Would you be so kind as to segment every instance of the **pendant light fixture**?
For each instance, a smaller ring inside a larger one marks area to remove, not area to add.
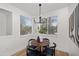
[[[39,19],[38,17],[39,21],[37,22],[34,20],[35,23],[40,23],[38,24],[44,23],[46,23],[42,20],[47,18],[42,18],[41,15],[41,8],[42,4],[39,4]]]

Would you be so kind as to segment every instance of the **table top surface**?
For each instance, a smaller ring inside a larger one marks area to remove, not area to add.
[[[39,50],[40,51],[41,49],[41,53],[45,48],[43,47],[49,45],[49,41],[45,40],[44,40],[41,42],[37,42],[37,40],[33,40],[31,43],[32,45],[37,46],[37,50]]]
[[[41,42],[37,42],[37,40],[33,40],[31,43],[32,45],[39,46],[45,46],[49,45],[49,41],[45,40],[44,40]]]

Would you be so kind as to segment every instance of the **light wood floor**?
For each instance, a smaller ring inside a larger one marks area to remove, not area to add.
[[[13,56],[26,56],[26,49],[22,49],[24,50],[21,50],[12,55]],[[58,56],[68,56],[70,55],[66,52],[60,51],[61,50],[56,50],[55,55]]]

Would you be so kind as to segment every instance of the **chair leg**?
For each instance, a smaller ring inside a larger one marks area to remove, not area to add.
[[[53,56],[55,56],[55,47],[53,50]]]

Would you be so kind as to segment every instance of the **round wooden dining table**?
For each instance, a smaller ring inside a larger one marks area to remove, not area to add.
[[[46,40],[41,41],[43,42],[37,42],[37,40],[34,40],[32,43],[32,45],[34,45],[38,47],[36,48],[37,50],[42,52],[45,48],[43,47],[46,46],[50,43]]]

